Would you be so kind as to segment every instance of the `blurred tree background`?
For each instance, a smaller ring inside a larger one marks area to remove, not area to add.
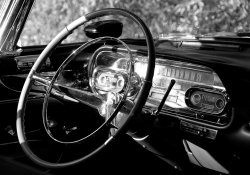
[[[156,37],[160,34],[167,34],[171,32],[180,32],[196,34],[199,33],[204,34],[218,32],[225,32],[250,31],[250,4],[248,0],[37,0],[34,6],[21,36],[22,45],[33,45],[48,44],[49,41],[69,23],[81,16],[99,9],[108,8],[121,8],[129,10],[141,17],[150,29],[154,37]],[[110,16],[103,19],[117,19],[123,22],[124,26],[122,38],[132,38],[142,36],[141,31],[137,26],[127,19],[119,16]],[[81,27],[63,42],[67,43],[84,41],[87,39],[83,32],[83,27]],[[0,5],[1,5],[3,0],[0,0]]]

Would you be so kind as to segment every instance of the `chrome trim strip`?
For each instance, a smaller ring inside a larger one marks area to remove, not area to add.
[[[9,1],[9,3],[5,0],[4,5],[0,12],[1,16],[0,17],[1,21],[0,22],[0,54],[3,55],[19,55],[21,51],[20,49],[17,49],[16,45],[21,33],[27,18],[35,0],[24,0],[26,1],[20,0],[12,0],[14,1]]]

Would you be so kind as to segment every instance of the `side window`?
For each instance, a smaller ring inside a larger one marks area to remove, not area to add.
[[[66,26],[79,17],[85,14],[83,10],[81,15],[79,10],[79,6],[77,6],[70,1],[54,0],[40,0],[35,2],[32,8],[22,33],[19,40],[22,46],[46,45]],[[79,27],[76,31],[63,41],[63,43],[69,43],[82,42],[86,40],[86,37],[83,31],[83,27]]]

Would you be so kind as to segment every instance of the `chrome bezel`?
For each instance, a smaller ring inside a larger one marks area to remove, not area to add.
[[[196,85],[192,87],[188,88],[185,94],[185,102],[189,110],[200,113],[216,115],[220,116],[226,109],[230,100],[229,101],[229,97],[225,90],[215,88],[208,86],[204,86]],[[224,102],[224,107],[217,111],[219,112],[208,110],[198,109],[193,107],[191,107],[195,105],[191,105],[191,95],[193,91],[194,91],[197,90],[203,92],[216,94],[221,95],[225,103]]]
[[[101,65],[97,66],[95,62],[93,66],[96,66],[91,73],[91,76],[89,80],[90,87],[92,91],[96,94],[104,94],[107,92],[100,90],[97,89],[95,85],[95,74],[99,71],[103,70],[112,71],[116,72],[124,77],[125,83],[124,88],[120,91],[124,92],[125,89],[129,88],[127,95],[128,100],[129,99],[135,99],[139,92],[142,85],[142,81],[138,74],[134,71],[134,65],[135,63],[133,54],[129,55],[128,53],[121,52],[117,52],[102,50],[95,56],[95,60],[98,60],[99,57],[108,55],[112,54],[116,54],[116,56],[121,56],[118,58],[114,58],[117,60],[110,65],[106,67]],[[120,67],[124,66],[120,64],[125,63],[121,61],[125,61],[127,66],[123,68]],[[133,82],[134,77],[139,82]],[[104,47],[100,49],[107,49]]]
[[[106,90],[104,89],[102,90],[97,87],[95,83],[96,74],[100,71],[108,71],[106,72],[110,71],[117,72],[115,73],[121,75],[124,79],[124,85],[123,87],[119,92],[123,90],[124,90],[124,87],[125,89],[127,82],[128,84],[128,76],[129,78],[128,72],[122,70],[118,70],[116,69],[110,68],[99,66],[100,67],[96,67],[93,71],[92,78],[91,77],[92,84],[91,88],[94,93],[101,94],[105,93],[106,91],[108,92],[111,90]]]

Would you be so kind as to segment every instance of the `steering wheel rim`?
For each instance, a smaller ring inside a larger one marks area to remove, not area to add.
[[[48,168],[63,168],[71,166],[77,164],[86,160],[99,152],[103,150],[117,138],[128,131],[130,125],[139,114],[146,101],[152,85],[152,79],[154,74],[155,60],[155,52],[153,39],[151,34],[148,28],[142,20],[136,15],[128,11],[123,9],[113,8],[109,8],[90,13],[77,19],[63,29],[47,46],[40,55],[35,63],[31,69],[27,77],[22,90],[19,100],[17,111],[16,127],[17,131],[18,139],[21,146],[26,155],[34,162],[39,165]],[[93,19],[109,15],[119,15],[130,18],[136,23],[137,23],[143,32],[146,38],[147,47],[148,53],[148,63],[147,72],[145,77],[144,82],[138,95],[138,99],[134,106],[130,112],[129,116],[126,121],[123,125],[116,133],[115,137],[111,137],[103,144],[95,150],[87,155],[76,160],[64,163],[51,163],[43,160],[36,156],[31,150],[26,139],[24,129],[24,123],[25,109],[28,95],[32,85],[33,77],[37,72],[39,72],[41,67],[46,60],[53,51],[61,42],[64,39],[76,29],[80,26]]]

